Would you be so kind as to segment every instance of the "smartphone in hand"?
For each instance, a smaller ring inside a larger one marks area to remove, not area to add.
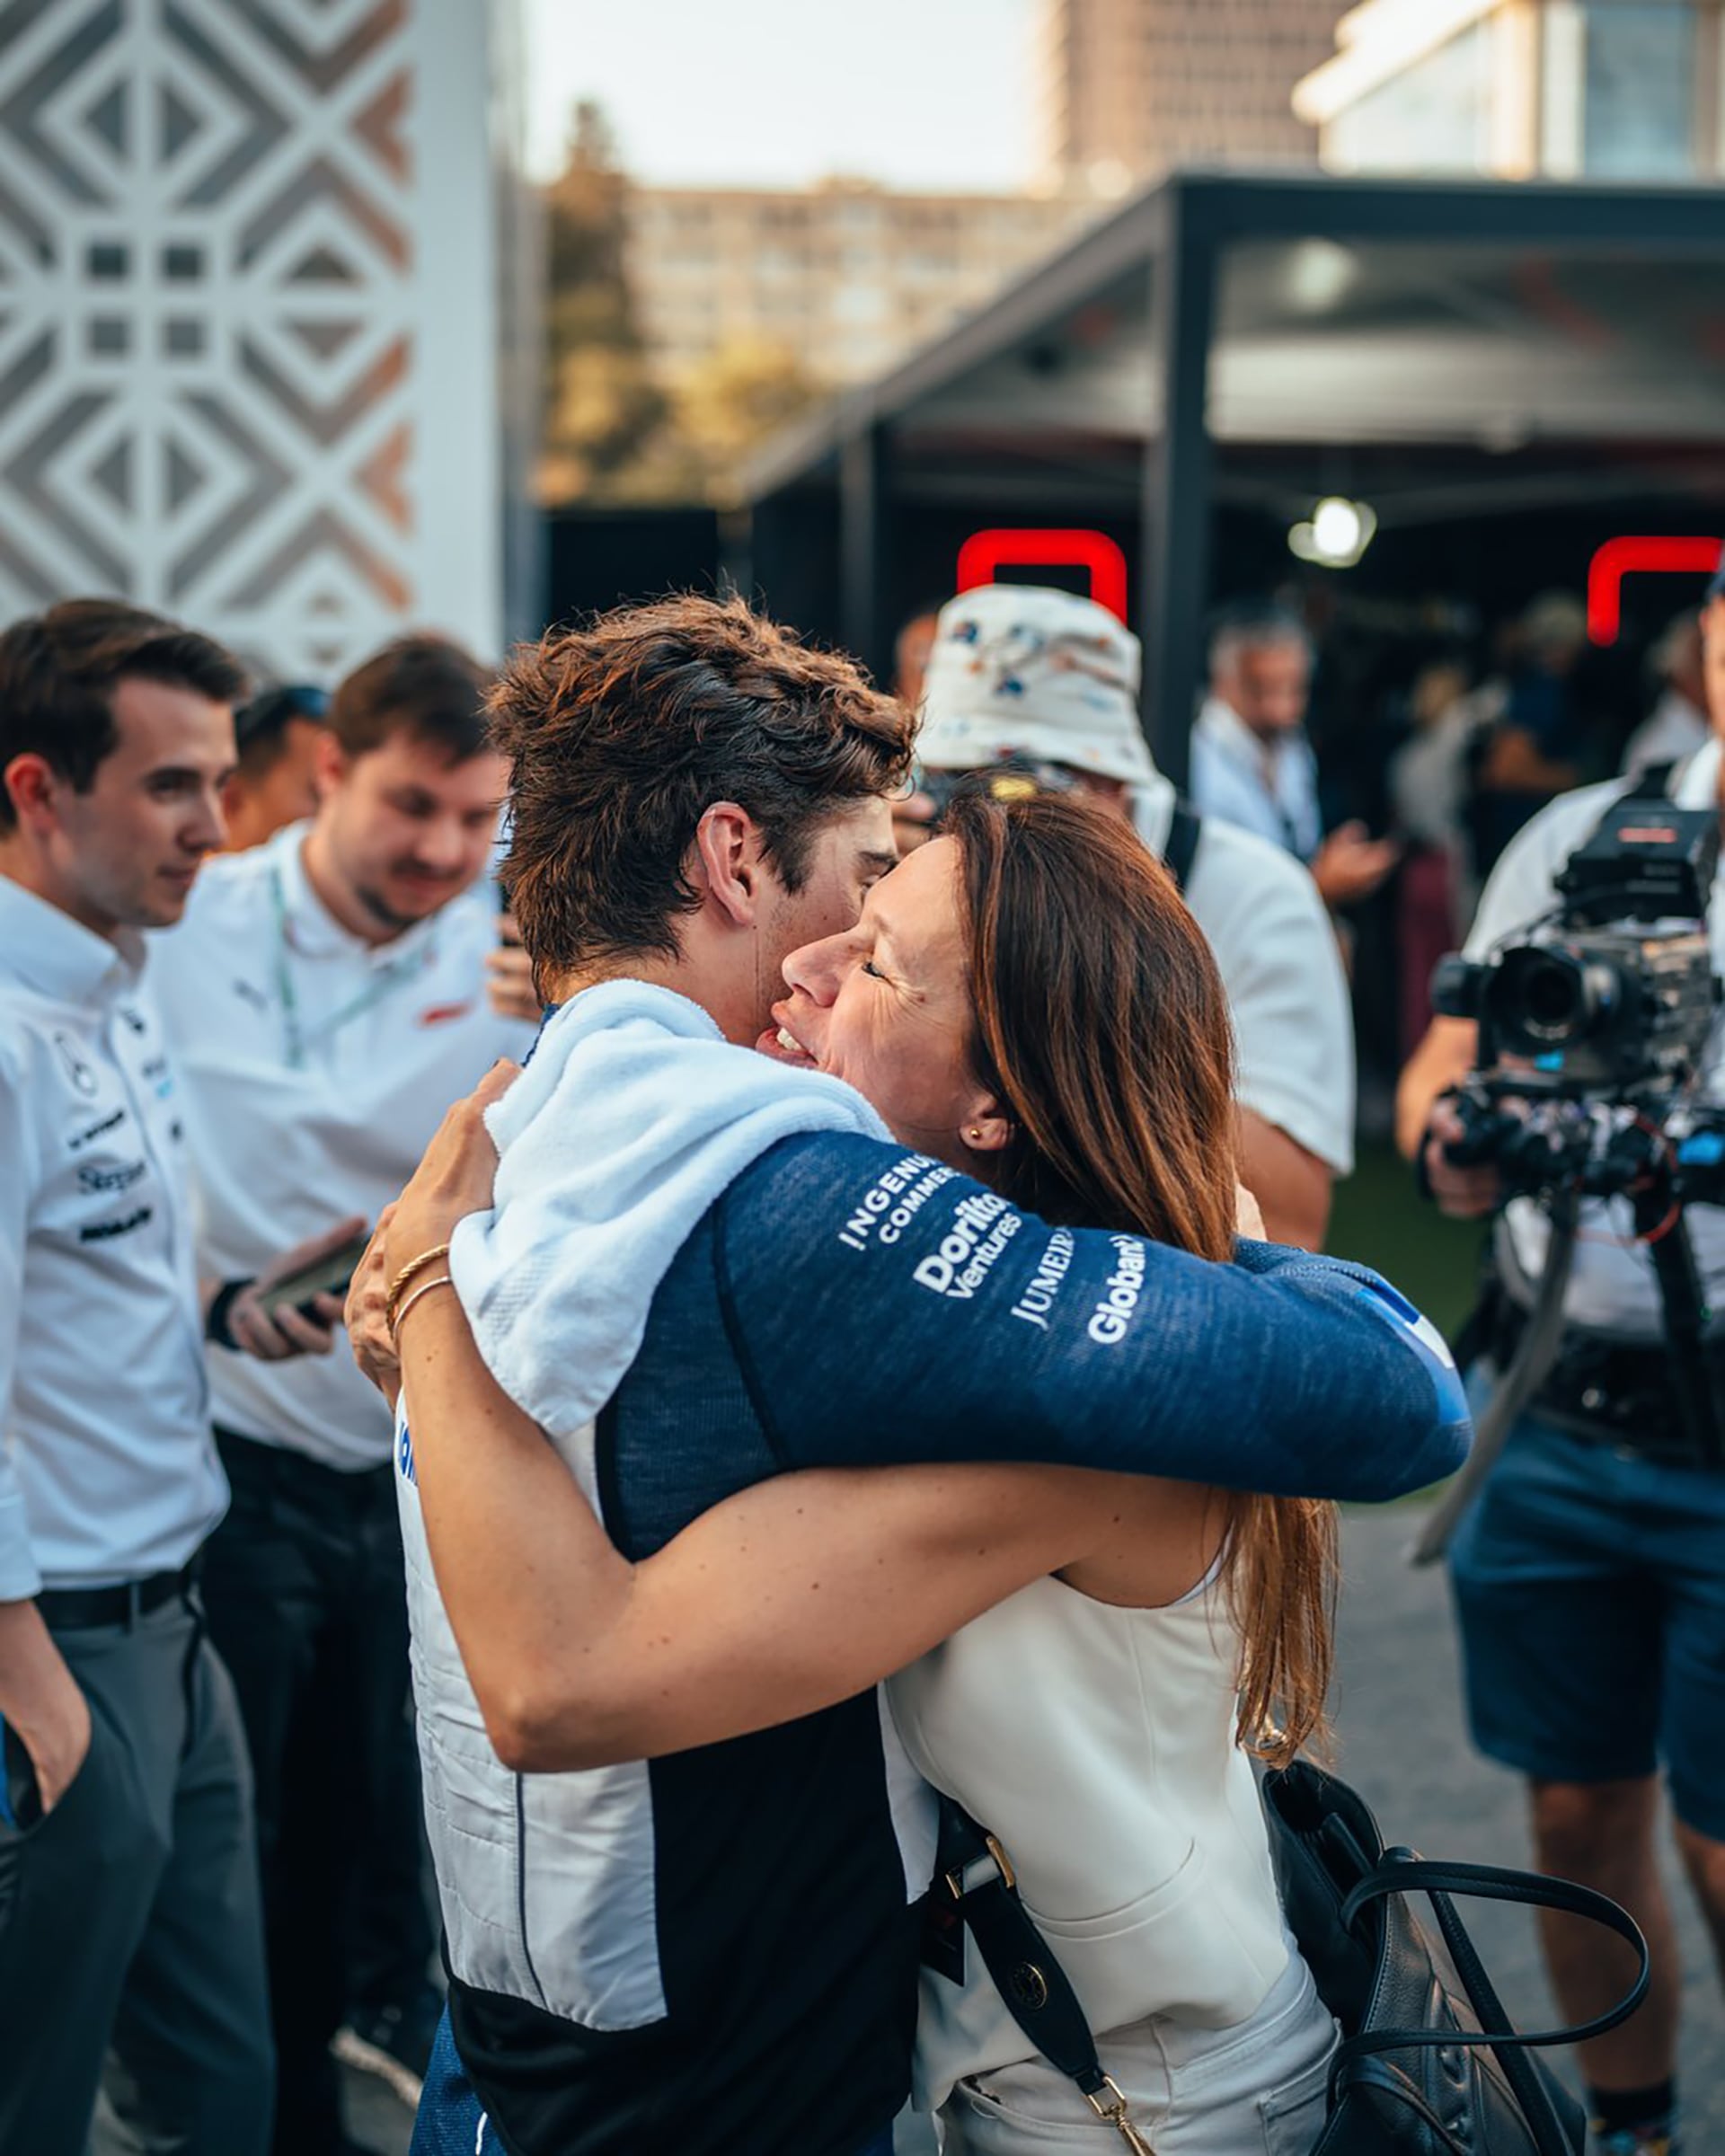
[[[271,1319],[284,1305],[296,1309],[307,1317],[315,1320],[314,1299],[321,1294],[344,1295],[371,1238],[367,1228],[313,1265],[307,1266],[260,1291],[257,1298],[260,1308]]]

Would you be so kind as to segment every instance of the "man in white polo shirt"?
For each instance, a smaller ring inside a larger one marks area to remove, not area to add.
[[[269,2137],[271,2065],[249,1775],[231,1684],[204,1637],[194,1563],[228,1498],[210,1436],[202,1335],[217,1283],[199,1285],[184,1169],[185,1113],[144,983],[140,930],[179,918],[202,858],[221,842],[219,791],[235,759],[231,705],[244,685],[238,664],[210,641],[116,601],[61,604],[0,634],[0,2149],[36,2156],[81,2156],[109,2047],[124,2071],[111,2093],[142,2143],[193,2156],[261,2156]],[[234,1283],[219,1297],[232,1332],[261,1356],[326,1348],[339,1304],[272,1322],[252,1289]],[[284,1274],[320,1252],[287,1252]]]
[[[940,774],[986,771],[1012,759],[1027,765],[1021,782],[1068,786],[1134,822],[1145,842],[1168,863],[1213,949],[1230,1001],[1235,1029],[1243,1179],[1259,1200],[1271,1240],[1319,1248],[1327,1226],[1332,1180],[1351,1171],[1355,1072],[1348,993],[1331,924],[1308,874],[1281,849],[1223,820],[1192,816],[1153,763],[1139,722],[1140,643],[1115,617],[1092,601],[1054,589],[1000,585],[969,590],[943,607],[928,668],[917,758],[937,792]]]
[[[482,705],[489,677],[474,659],[442,638],[411,635],[384,648],[334,690],[317,750],[318,812],[253,850],[210,864],[178,929],[155,942],[151,975],[184,1084],[200,1252],[207,1269],[243,1277],[281,1240],[362,1211],[369,1220],[401,1189],[447,1108],[501,1055],[522,1056],[533,1031],[492,1015],[484,987],[500,919],[487,870],[508,765],[486,747]],[[341,1337],[323,1363],[271,1369],[217,1348],[210,1370],[217,1442],[234,1489],[233,1508],[209,1550],[204,1583],[214,1637],[234,1675],[257,1774],[259,1826],[279,2073],[276,2146],[287,2155],[342,2147],[337,2074],[327,2050],[344,2014],[355,1904],[385,1905],[367,1932],[393,1934],[394,1969],[371,1971],[369,2009],[394,2011],[390,2035],[411,2048],[399,2018],[420,2001],[432,1941],[417,1864],[421,1834],[408,1694],[405,1593],[391,1467],[392,1419]]]

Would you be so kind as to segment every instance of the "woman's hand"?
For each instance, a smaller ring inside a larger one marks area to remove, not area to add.
[[[448,1240],[460,1219],[491,1206],[498,1155],[483,1120],[484,1112],[520,1076],[520,1066],[504,1058],[491,1067],[474,1091],[450,1108],[415,1172],[393,1208],[381,1238],[383,1263],[390,1278],[414,1258]]]
[[[500,1059],[473,1093],[449,1110],[401,1198],[384,1208],[372,1238],[350,1284],[344,1316],[357,1363],[394,1409],[401,1386],[400,1362],[386,1316],[387,1289],[398,1271],[414,1257],[449,1241],[456,1224],[468,1214],[491,1207],[498,1154],[482,1121],[484,1109],[521,1074],[518,1065]]]
[[[356,1361],[366,1376],[382,1392],[393,1412],[401,1389],[399,1362],[385,1317],[385,1298],[390,1276],[386,1268],[385,1247],[396,1208],[393,1203],[383,1209],[368,1245],[351,1279],[343,1317]]]

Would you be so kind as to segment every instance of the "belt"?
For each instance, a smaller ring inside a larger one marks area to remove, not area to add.
[[[1693,1467],[1706,1464],[1685,1433],[1683,1409],[1664,1350],[1610,1345],[1571,1335],[1561,1346],[1557,1361],[1530,1403],[1532,1409],[1572,1436],[1636,1455],[1659,1464]]]
[[[128,1628],[172,1600],[188,1598],[196,1583],[198,1566],[195,1559],[175,1572],[154,1575],[143,1579],[101,1587],[42,1590],[35,1599],[40,1613],[50,1629],[67,1630],[112,1626]]]
[[[1667,1465],[1694,1467],[1714,1464],[1703,1460],[1686,1435],[1682,1404],[1671,1374],[1668,1351],[1663,1347],[1616,1344],[1579,1330],[1564,1333],[1555,1361],[1529,1403],[1529,1409],[1571,1436]],[[1500,1370],[1507,1369],[1526,1329],[1527,1313],[1501,1292],[1482,1305],[1482,1342]]]

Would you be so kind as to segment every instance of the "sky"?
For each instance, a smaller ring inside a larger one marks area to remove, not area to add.
[[[1031,53],[1034,0],[525,0],[527,160],[535,179],[555,172],[571,105],[585,95],[606,106],[632,176],[651,182],[798,186],[831,172],[879,179],[897,187],[986,191],[1020,187],[1031,178],[1034,161]]]

